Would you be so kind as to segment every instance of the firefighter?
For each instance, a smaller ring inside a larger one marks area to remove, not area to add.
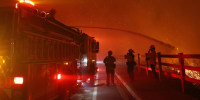
[[[134,60],[135,55],[133,53],[135,52],[131,49],[129,49],[127,54],[125,55],[125,59],[127,59],[127,63],[126,61],[127,67],[127,71],[129,75],[130,80],[133,81],[134,79],[134,68],[136,65],[135,58]]]
[[[153,74],[156,79],[159,79],[157,74],[155,70],[156,62],[156,55],[155,46],[153,45],[151,45],[149,51],[148,49],[147,59],[146,59],[148,62],[152,70]]]
[[[110,76],[111,78],[112,84],[115,85],[114,82],[114,76],[116,64],[114,62],[116,61],[115,57],[112,56],[112,51],[110,51],[112,50],[108,51],[108,55],[104,60],[104,61],[106,67],[107,81],[107,86],[111,85],[110,84]]]

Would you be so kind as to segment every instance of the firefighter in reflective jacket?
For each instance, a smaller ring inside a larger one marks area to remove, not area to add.
[[[114,62],[116,61],[115,57],[111,56],[112,55],[112,51],[108,51],[108,55],[104,60],[104,61],[106,68],[107,80],[107,84],[109,87],[110,83],[110,77],[111,75],[111,79],[113,86],[114,84],[114,76],[116,64]]]
[[[156,62],[156,55],[155,46],[153,45],[151,45],[149,50],[147,56],[146,60],[148,60],[148,62],[151,68],[155,78],[158,79],[159,79],[157,74],[155,70]]]
[[[134,57],[135,57],[133,53],[135,52],[131,49],[129,49],[127,54],[125,55],[125,59],[127,59],[127,63],[126,61],[127,67],[127,71],[129,75],[129,77],[131,80],[132,82],[134,78],[134,66],[136,66],[136,61],[135,63]]]

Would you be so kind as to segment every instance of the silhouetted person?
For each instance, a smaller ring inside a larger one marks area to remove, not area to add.
[[[114,62],[116,61],[115,57],[111,56],[112,55],[112,51],[108,51],[108,55],[104,60],[104,61],[106,68],[107,80],[107,84],[109,87],[110,83],[110,76],[111,78],[112,83],[114,86],[114,78],[115,68],[116,66]]]
[[[156,55],[155,46],[153,45],[151,45],[147,55],[147,59],[150,66],[152,70],[153,74],[156,79],[159,79],[155,69],[156,63]]]
[[[132,82],[134,79],[134,68],[136,64],[134,57],[135,57],[133,53],[135,52],[131,49],[129,49],[127,54],[125,55],[125,59],[127,59],[127,63],[126,61],[127,67],[127,71],[129,75],[129,77],[131,80]]]

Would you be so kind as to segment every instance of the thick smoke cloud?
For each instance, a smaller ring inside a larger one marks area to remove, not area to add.
[[[200,53],[200,47],[198,46],[200,41],[200,36],[198,28],[200,27],[200,14],[199,12],[200,8],[199,3],[200,5],[200,0],[41,0],[39,1],[35,0],[37,4],[42,6],[43,8],[47,10],[54,7],[57,11],[56,18],[67,25],[72,26],[80,26],[101,27],[121,29],[139,33],[152,38],[173,46],[174,53],[180,52],[189,53]],[[167,52],[163,50],[171,51],[171,49],[169,50],[168,46],[159,42],[156,42],[148,38],[147,38],[129,33],[120,31],[96,29],[82,28],[83,32],[85,32],[91,35],[96,37],[96,39],[100,41],[101,44],[100,55],[105,56],[107,50],[112,49],[117,53],[125,53],[128,48],[133,48],[137,52],[143,53],[148,49],[150,44],[154,43],[158,47],[158,51]]]

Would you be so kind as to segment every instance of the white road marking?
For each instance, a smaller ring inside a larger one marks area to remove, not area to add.
[[[137,95],[136,94],[124,81],[125,80],[121,80],[123,79],[116,73],[115,74],[117,77],[122,83],[131,95],[133,97],[137,100],[141,100],[141,98]]]
[[[121,87],[117,86],[116,87],[120,94],[123,100],[129,100],[128,96],[122,91],[124,91]]]
[[[97,98],[97,92],[98,94],[97,89],[97,87],[95,87],[93,92],[93,96],[92,100],[96,100]],[[98,85],[98,73],[97,72],[96,78],[97,80],[96,80],[94,85],[96,85],[94,86]]]

